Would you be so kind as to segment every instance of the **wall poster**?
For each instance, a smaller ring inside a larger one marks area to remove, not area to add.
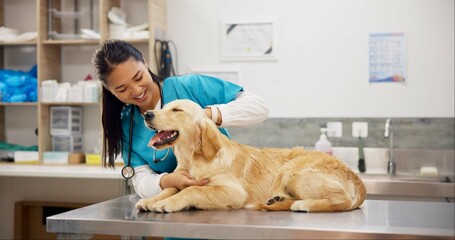
[[[399,82],[404,83],[406,79],[406,50],[405,37],[404,33],[371,33],[369,39],[369,83],[390,82]]]

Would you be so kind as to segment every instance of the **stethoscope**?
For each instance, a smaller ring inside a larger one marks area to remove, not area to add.
[[[129,139],[128,160],[128,161],[127,165],[122,168],[121,173],[122,177],[126,179],[130,179],[135,175],[135,171],[131,164],[132,141],[133,137],[131,136],[133,135],[134,117],[135,106],[133,105],[131,106],[130,115],[130,120]],[[156,153],[157,149],[153,149],[153,153],[152,158],[154,163],[157,164],[160,162],[164,161],[168,156],[170,152],[170,148],[167,148],[167,152],[163,158],[157,158]],[[163,94],[161,88],[160,83],[157,83],[161,94],[161,109],[163,106]]]

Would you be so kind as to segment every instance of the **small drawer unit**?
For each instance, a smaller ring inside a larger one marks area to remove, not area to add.
[[[52,151],[59,152],[82,152],[83,150],[83,136],[81,135],[53,135],[52,138]]]
[[[77,152],[83,152],[83,140],[84,138],[82,130],[82,107],[78,106],[52,106],[50,109],[50,134],[52,137],[52,151],[57,152],[68,152],[72,153]]]
[[[50,108],[50,134],[54,136],[55,135],[74,135],[72,134],[78,135],[82,134],[82,108],[73,106],[54,106]]]

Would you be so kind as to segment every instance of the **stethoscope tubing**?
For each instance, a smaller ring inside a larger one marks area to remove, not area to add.
[[[127,165],[122,168],[121,173],[122,177],[126,179],[130,179],[135,175],[135,171],[133,167],[131,165],[131,160],[133,137],[134,116],[134,112],[135,106],[133,105],[131,106],[130,115],[130,120],[129,139],[128,160],[128,161]],[[170,152],[170,149],[168,148],[166,153],[164,157],[162,158],[156,158],[156,149],[153,149],[153,162],[156,164],[160,162],[165,160],[168,156]],[[163,93],[162,93],[160,84],[158,82],[158,87],[160,88],[161,98],[161,109],[163,106]]]
[[[131,106],[130,115],[130,120],[129,139],[128,159],[128,164],[122,168],[122,169],[121,173],[123,178],[128,179],[132,178],[135,174],[135,170],[134,169],[131,165],[132,144],[132,142],[133,137],[132,136],[133,132],[134,114],[134,110],[135,106],[133,105]]]

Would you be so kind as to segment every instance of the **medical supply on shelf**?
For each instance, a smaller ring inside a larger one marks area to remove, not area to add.
[[[57,92],[55,98],[56,101],[59,102],[67,102],[68,100],[68,93],[71,86],[71,84],[66,82],[65,83],[61,83],[58,85]]]
[[[81,164],[85,163],[85,154],[81,152],[72,152],[74,153],[69,153],[68,160],[68,164]]]
[[[50,109],[50,132],[52,143],[52,151],[57,152],[82,152],[83,150],[82,119],[82,108],[74,106],[52,106]]]
[[[99,39],[101,38],[100,33],[96,32],[97,31],[90,29],[82,28],[80,29],[82,33],[81,32],[81,37],[84,39]]]
[[[62,152],[50,151],[47,151],[43,152],[43,164],[68,164],[68,160],[69,152]]]
[[[35,64],[28,72],[6,69],[0,69],[0,94],[2,102],[37,102],[37,67]]]
[[[99,102],[100,99],[101,83],[99,80],[78,81],[77,83],[71,84],[66,82],[62,83],[59,83],[55,80],[46,80],[42,82],[41,88],[42,102],[50,103],[51,102],[62,102],[79,103],[77,102],[94,103]]]
[[[83,135],[74,134],[72,135],[53,135],[52,138],[52,150],[58,152],[66,151],[71,152],[82,152],[83,150]]]
[[[14,162],[16,163],[31,164],[35,164],[39,163],[39,156],[38,151],[14,151]]]
[[[74,10],[69,10],[63,6],[59,6],[62,4],[53,5],[54,3],[50,2],[47,4],[49,17],[48,20],[48,34],[49,40],[71,40],[84,38],[85,39],[100,39],[99,35],[94,30],[94,10],[93,12],[94,5],[93,1],[90,1],[89,9],[82,11],[77,0],[74,5]],[[69,21],[74,22],[74,25],[64,24]]]
[[[83,88],[83,90],[84,102],[98,102],[100,97],[100,93],[101,85],[100,81],[91,80],[89,81],[81,81],[80,83],[82,84]]]
[[[57,94],[58,84],[56,80],[44,80],[41,85],[41,101],[44,102],[54,102],[56,94]]]
[[[86,154],[85,161],[87,165],[96,165],[101,166],[102,162],[101,161],[101,155],[99,154]]]
[[[50,135],[65,135],[78,134],[82,134],[82,108],[75,106],[52,106],[50,109]]]
[[[11,43],[18,42],[24,42],[29,41],[36,40],[37,36],[37,32],[36,31],[32,31],[20,33],[19,30],[8,28],[4,26],[0,26],[0,42],[7,42]]]
[[[134,39],[136,40],[141,39],[148,39],[150,36],[148,29],[148,23],[144,23],[136,26],[131,26],[127,23],[126,18],[126,13],[120,8],[116,7],[112,7],[108,13],[107,17],[109,21],[109,35],[111,39],[121,39],[125,40]]]

